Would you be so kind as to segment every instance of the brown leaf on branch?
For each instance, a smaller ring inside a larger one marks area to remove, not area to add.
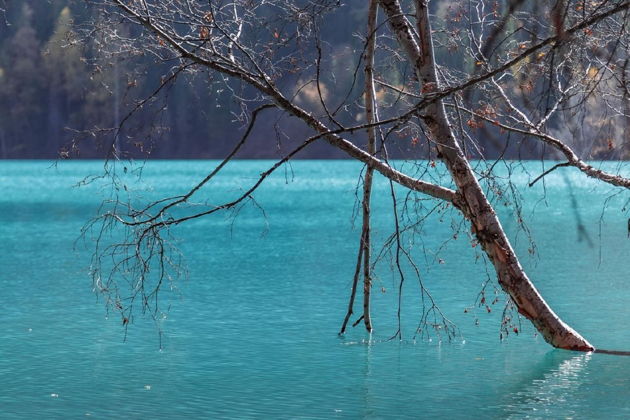
[[[200,29],[199,33],[200,39],[204,40],[208,40],[210,37],[210,31],[208,27],[204,26],[203,25]]]

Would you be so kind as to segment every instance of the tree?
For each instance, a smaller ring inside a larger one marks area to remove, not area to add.
[[[47,141],[53,144],[49,149],[58,150],[63,146],[63,129],[70,126],[78,127],[81,121],[79,108],[84,104],[85,87],[90,85],[89,75],[86,64],[82,59],[82,52],[80,47],[73,39],[74,35],[71,30],[72,16],[70,9],[66,6],[60,13],[56,23],[54,31],[44,48],[43,57],[43,62],[50,85],[48,91],[48,120]]]
[[[41,62],[39,42],[32,24],[32,10],[27,3],[21,7],[21,15],[19,21],[19,27],[9,42],[5,62],[2,66],[2,76],[0,80],[3,86],[0,96],[0,102],[7,111],[2,117],[2,150],[3,156],[12,155],[22,149],[30,148],[35,152],[42,144],[28,145],[21,141],[24,136],[32,136],[36,138],[42,133],[43,107],[39,99],[45,90],[45,80],[41,71]]]
[[[353,315],[359,280],[363,279],[363,309],[360,318],[371,332],[370,297],[373,264],[370,239],[371,185],[374,171],[390,180],[396,229],[388,243],[392,248],[401,283],[404,279],[399,260],[412,258],[399,240],[423,218],[408,208],[409,195],[399,198],[392,184],[400,184],[415,194],[437,199],[439,209],[454,208],[469,224],[475,243],[480,245],[496,272],[497,281],[519,313],[530,321],[553,347],[590,352],[595,348],[554,313],[524,271],[493,207],[507,196],[512,184],[503,185],[492,176],[496,163],[506,156],[527,155],[562,159],[533,180],[532,185],[553,171],[573,166],[587,176],[624,189],[630,188],[630,180],[595,166],[587,161],[605,151],[610,159],[627,156],[628,69],[630,41],[628,26],[629,0],[537,2],[534,6],[518,0],[503,3],[480,0],[434,1],[370,0],[368,8],[329,0],[308,1],[288,0],[205,2],[144,0],[140,1],[104,0],[97,2],[110,22],[106,28],[112,41],[128,51],[145,51],[161,63],[174,63],[155,93],[187,72],[207,72],[209,79],[221,81],[243,105],[237,119],[245,124],[245,132],[222,162],[192,189],[176,197],[168,197],[138,209],[119,200],[89,226],[121,228],[125,238],[103,249],[104,237],[100,234],[94,261],[94,279],[97,290],[107,296],[107,304],[120,312],[125,326],[130,320],[136,300],[142,308],[157,311],[157,297],[161,286],[178,267],[168,267],[168,228],[238,206],[249,200],[266,177],[310,145],[323,141],[366,165],[363,181],[361,236],[352,291],[341,333]],[[259,116],[274,109],[300,122],[311,135],[287,152],[236,199],[216,206],[184,210],[186,203],[234,158],[256,128]],[[365,15],[365,27],[351,29],[362,33],[359,50],[346,68],[339,67],[338,46],[327,43],[325,24],[344,8],[354,8],[353,15]],[[389,158],[389,149],[400,146],[394,136],[405,137],[429,159],[412,173],[402,173]],[[425,165],[434,166],[441,162],[448,171],[449,179],[427,180]],[[137,27],[137,37],[116,37],[115,26],[119,21]],[[441,317],[442,327],[450,326],[432,301],[426,313]],[[125,278],[132,288],[126,295],[117,284]],[[486,159],[486,149],[500,151],[496,159]],[[494,194],[485,193],[480,180],[489,182]],[[602,124],[597,116],[605,117],[609,124]]]

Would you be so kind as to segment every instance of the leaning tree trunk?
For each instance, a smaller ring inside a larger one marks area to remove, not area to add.
[[[471,222],[471,229],[493,264],[497,274],[499,284],[511,297],[521,314],[531,321],[547,342],[555,347],[572,350],[591,351],[595,348],[585,339],[560,319],[545,301],[524,272],[494,210],[484,193],[451,129],[442,100],[438,100],[426,107],[421,116],[437,147],[439,155],[447,167],[462,198],[459,208]],[[409,22],[403,13],[398,0],[379,0],[401,45],[413,64],[424,94],[439,90],[439,81],[437,77],[427,3],[422,0],[416,0],[416,15],[419,46],[414,37]]]

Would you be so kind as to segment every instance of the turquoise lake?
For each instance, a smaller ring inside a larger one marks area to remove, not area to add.
[[[345,313],[356,259],[360,222],[352,218],[360,165],[346,161],[298,161],[270,177],[254,195],[259,206],[247,206],[237,215],[221,214],[195,220],[171,230],[185,258],[188,275],[163,295],[163,304],[170,309],[158,325],[148,316],[137,315],[126,333],[119,316],[107,316],[103,301],[94,295],[89,271],[92,239],[78,240],[81,229],[112,191],[101,181],[75,188],[86,175],[102,173],[103,162],[0,161],[0,419],[130,418],[135,419],[226,418],[230,419],[529,418],[630,418],[630,357],[576,353],[551,349],[525,320],[506,340],[499,339],[504,296],[488,310],[475,304],[487,275],[483,257],[467,235],[468,228],[454,212],[431,212],[410,248],[424,283],[444,313],[459,327],[459,335],[451,341],[414,335],[421,311],[417,280],[408,269],[403,290],[402,340],[388,340],[396,330],[398,277],[392,275],[387,258],[377,267],[372,311],[375,330],[370,338],[359,325],[340,338],[337,334]],[[542,172],[541,162],[494,167],[504,182],[510,170],[535,250],[514,216],[514,205],[496,207],[531,279],[558,314],[597,347],[630,351],[630,253],[628,193],[596,182],[570,169],[557,170],[530,189],[526,184]],[[137,202],[186,192],[218,163],[209,161],[148,161],[139,181],[132,166],[124,179]],[[194,197],[200,207],[236,196],[273,163],[269,161],[238,161],[230,164],[224,174]],[[375,253],[393,229],[389,183],[377,176],[374,192]],[[486,290],[494,299],[494,275]],[[461,225],[455,240],[452,227]],[[425,176],[438,176],[439,167]],[[421,202],[429,210],[433,203]]]

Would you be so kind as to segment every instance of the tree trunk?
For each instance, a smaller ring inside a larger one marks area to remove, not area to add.
[[[364,180],[363,199],[363,257],[364,279],[364,309],[363,314],[365,326],[370,333],[372,329],[370,311],[371,279],[371,244],[370,211],[371,194],[374,168],[368,165],[366,171]],[[365,61],[365,103],[366,121],[369,125],[375,122],[375,113],[373,70],[374,54],[376,39],[376,22],[378,5],[376,0],[370,0],[368,12],[367,43],[364,57]],[[367,151],[370,155],[374,155],[376,151],[375,147],[376,141],[375,128],[371,127],[367,129],[368,139]]]
[[[460,209],[471,222],[471,229],[493,264],[497,274],[499,284],[511,297],[521,314],[531,321],[547,342],[556,347],[570,350],[589,351],[595,350],[592,345],[557,316],[545,301],[529,279],[520,264],[495,212],[484,193],[451,129],[443,103],[440,99],[429,105],[420,116],[426,125],[437,147],[439,155],[446,165],[462,198]],[[427,2],[420,0],[416,0],[416,14],[419,45],[414,38],[409,23],[403,14],[398,0],[381,0],[380,3],[390,20],[390,25],[414,66],[424,94],[439,90],[439,83],[436,72]]]

